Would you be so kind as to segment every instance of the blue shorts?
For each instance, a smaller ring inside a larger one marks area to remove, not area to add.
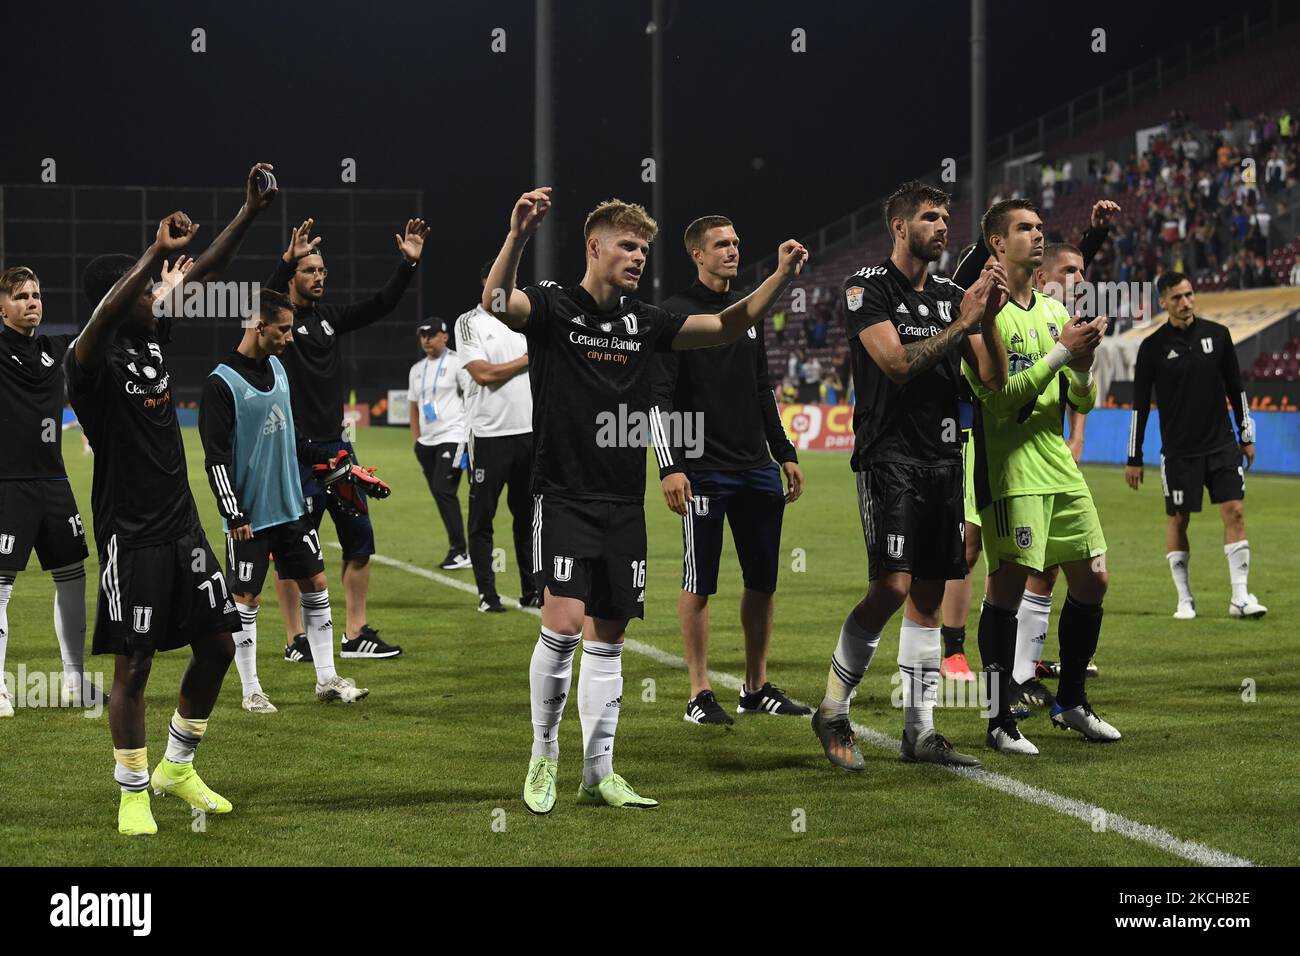
[[[702,471],[688,473],[693,497],[687,516],[683,516],[683,591],[703,595],[716,594],[722,545],[724,520],[730,523],[745,589],[768,594],[775,593],[778,571],[781,531],[785,501],[780,468],[774,461],[764,465],[740,472]]]
[[[339,511],[313,475],[310,466],[300,465],[300,473],[307,512],[306,519],[313,529],[319,529],[324,513],[328,511],[335,528],[345,561],[375,554],[373,526],[368,515],[350,516]],[[356,462],[356,454],[350,442],[339,440],[310,442],[332,456],[345,448]]]

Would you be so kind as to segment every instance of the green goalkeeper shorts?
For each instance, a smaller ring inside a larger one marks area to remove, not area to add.
[[[997,500],[981,512],[983,545],[989,574],[993,572],[1003,563],[1018,564],[1038,571],[1070,561],[1096,557],[1105,553],[1107,547],[1093,500],[1086,487],[1078,490],[1046,495],[1017,495]]]
[[[982,523],[976,502],[974,484],[974,435],[967,429],[966,438],[963,444],[963,458],[965,471],[964,502],[965,521],[978,526]]]

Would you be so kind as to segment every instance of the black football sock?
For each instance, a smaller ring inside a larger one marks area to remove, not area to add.
[[[1011,696],[1011,674],[1015,646],[1017,623],[1015,612],[996,607],[986,600],[982,606],[979,622],[978,643],[983,667],[989,681],[997,683],[989,687],[990,694],[996,694],[997,713],[989,719],[990,729],[1010,718]]]
[[[945,658],[964,652],[964,643],[966,635],[966,626],[956,627],[942,626],[941,633],[944,649],[943,654]]]
[[[1059,622],[1060,672],[1057,699],[1060,706],[1067,709],[1081,704],[1086,700],[1085,691],[1086,666],[1096,653],[1103,614],[1103,606],[1081,603],[1070,593],[1064,603]]]

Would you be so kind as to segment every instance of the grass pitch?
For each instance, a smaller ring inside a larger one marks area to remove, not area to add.
[[[905,765],[889,750],[864,743],[867,772],[850,777],[827,763],[805,719],[751,716],[726,729],[684,723],[687,675],[661,658],[681,654],[676,607],[680,576],[680,529],[651,476],[646,498],[649,539],[646,620],[631,624],[628,637],[663,652],[624,654],[625,691],[615,764],[637,789],[663,802],[656,812],[576,808],[582,741],[574,702],[561,730],[560,797],[550,817],[533,818],[519,800],[530,744],[527,668],[539,621],[527,613],[478,614],[473,595],[394,564],[375,565],[369,620],[407,653],[396,661],[339,661],[340,671],[372,689],[368,701],[349,707],[315,702],[311,667],[281,662],[282,627],[270,588],[259,622],[259,676],[281,713],[264,718],[243,713],[233,665],[197,761],[206,780],[233,801],[236,811],[198,827],[178,800],[153,798],[159,835],[131,841],[116,834],[117,796],[107,721],[56,708],[23,708],[0,724],[0,864],[79,865],[513,864],[1174,865],[1192,862],[1110,822],[1120,817],[1258,864],[1300,863],[1300,781],[1291,732],[1300,717],[1295,629],[1299,600],[1288,558],[1300,520],[1296,479],[1250,475],[1246,515],[1253,556],[1251,588],[1271,610],[1261,622],[1230,621],[1220,521],[1212,510],[1193,520],[1191,573],[1201,618],[1173,622],[1175,596],[1164,557],[1163,510],[1157,482],[1131,493],[1117,468],[1089,467],[1086,472],[1107,533],[1112,582],[1090,698],[1126,736],[1114,746],[1091,745],[1051,728],[1041,711],[1021,727],[1043,754],[1020,760],[983,749],[983,723],[973,709],[939,709],[935,723],[957,747],[980,756],[988,771],[1085,806],[1082,819],[934,767]],[[770,674],[792,696],[819,701],[840,622],[866,586],[865,555],[846,455],[805,453],[806,495],[787,511]],[[372,509],[381,556],[473,585],[470,572],[435,572],[446,540],[404,429],[364,429],[356,445],[396,490]],[[60,667],[51,622],[52,585],[34,561],[14,587],[7,671],[50,672]],[[738,621],[739,574],[728,538],[719,593],[712,601],[711,667],[724,674],[743,675],[743,643]],[[890,704],[898,625],[895,617],[853,706],[854,720],[893,738],[901,732],[901,714]],[[185,653],[159,655],[148,695],[150,764],[160,759]],[[196,430],[186,429],[191,481],[210,540],[222,551],[216,512],[204,477]],[[75,491],[89,529],[91,461],[71,439],[66,452]],[[326,548],[336,622],[343,620],[338,550]],[[498,583],[509,596],[517,579],[512,553]],[[975,616],[982,585],[978,573],[968,641],[975,663]],[[498,517],[497,542],[509,548],[504,500]],[[89,657],[88,668],[111,674],[110,660]],[[93,614],[95,561],[91,557],[87,600]],[[718,683],[719,700],[734,708],[734,692]]]

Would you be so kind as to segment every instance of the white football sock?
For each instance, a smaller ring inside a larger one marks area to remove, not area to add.
[[[584,743],[583,783],[591,788],[613,772],[613,749],[623,690],[623,679],[621,669],[621,656],[623,645],[583,640],[583,654],[578,683],[578,705]]]
[[[869,666],[880,641],[880,634],[870,632],[858,625],[851,611],[843,623],[837,647],[833,654],[827,680],[826,694],[819,708],[823,715],[830,717],[848,714],[850,697]]]
[[[941,636],[939,627],[927,627],[904,616],[901,627],[898,654],[899,671],[903,684],[904,738],[915,742],[921,735],[933,731],[933,710],[936,702],[941,656]]]
[[[1193,597],[1190,587],[1189,570],[1190,553],[1186,551],[1171,551],[1166,556],[1169,563],[1171,572],[1178,595],[1179,602],[1192,601]]]
[[[115,764],[114,771],[114,778],[123,793],[143,791],[147,788],[150,776],[148,770],[129,770],[120,764]]]
[[[1224,552],[1229,564],[1232,593],[1232,602],[1243,603],[1248,599],[1248,577],[1250,558],[1250,552],[1248,540],[1244,539],[1224,546]]]
[[[242,686],[242,693],[244,697],[263,692],[257,673],[256,650],[258,605],[252,605],[236,602],[235,606],[241,619],[242,629],[233,635],[235,646],[235,662]]]
[[[558,730],[571,685],[573,657],[581,636],[560,634],[543,627],[531,658],[529,671],[531,715],[534,732],[532,756],[543,756],[559,759]]]
[[[7,614],[7,607],[11,597],[15,579],[15,573],[0,573],[0,680],[3,680],[3,676],[9,634]],[[4,685],[0,684],[0,690]]]
[[[317,684],[323,685],[336,675],[333,658],[333,634],[328,589],[316,593],[302,592],[301,603],[305,633],[312,653],[316,674]]]
[[[198,719],[189,719],[182,717],[177,709],[173,714],[169,725],[168,742],[164,759],[177,763],[193,763],[196,747],[200,744],[208,726],[208,718]]]
[[[1052,600],[1050,596],[1041,596],[1025,589],[1017,614],[1017,628],[1012,677],[1017,683],[1024,683],[1035,676],[1037,662],[1042,659],[1045,642],[1049,628]]]
[[[85,572],[83,562],[78,563],[51,570],[55,589],[54,610],[54,627],[61,654],[65,687],[71,690],[79,690],[83,687],[84,651],[86,629]]]

